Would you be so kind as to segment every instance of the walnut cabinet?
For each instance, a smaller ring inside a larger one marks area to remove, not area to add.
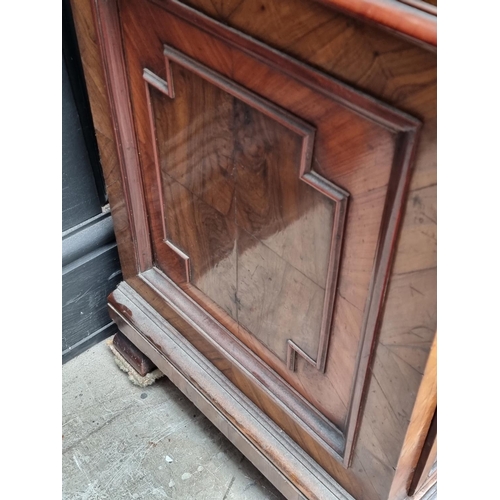
[[[265,475],[289,499],[339,499],[376,500],[430,497],[435,494],[436,404],[435,377],[436,281],[436,7],[423,1],[341,0],[73,0],[72,5],[115,229],[124,280],[108,298],[109,313],[123,334],[148,356]]]

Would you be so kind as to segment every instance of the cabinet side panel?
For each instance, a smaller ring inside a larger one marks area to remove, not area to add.
[[[101,55],[98,43],[92,4],[92,0],[71,0],[76,32],[82,61],[99,151],[111,209],[119,256],[124,279],[136,274],[134,250],[125,202],[124,192],[120,175],[119,158],[115,138]]]

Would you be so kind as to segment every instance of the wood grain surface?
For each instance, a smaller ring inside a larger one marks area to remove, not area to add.
[[[164,85],[161,93],[148,89],[154,121],[155,142],[158,146],[157,168],[161,179],[161,216],[166,218],[163,239],[172,243],[190,259],[190,275],[179,281],[190,282],[226,312],[237,324],[255,336],[291,368],[296,350],[320,370],[324,369],[338,271],[347,193],[310,170],[315,129],[264,100],[168,48],[168,53],[188,68],[169,62],[173,72],[171,87]],[[159,265],[169,274],[171,260],[169,256],[163,261],[159,252]],[[165,99],[175,80],[176,101]]]

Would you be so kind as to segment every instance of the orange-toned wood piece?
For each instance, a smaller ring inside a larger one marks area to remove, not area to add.
[[[427,481],[430,470],[436,458],[437,446],[436,432],[437,428],[437,339],[435,336],[410,421],[405,439],[400,455],[391,491],[391,498],[398,499],[404,499],[408,491],[416,492],[420,487],[425,485],[427,489],[438,479],[434,477]],[[428,450],[424,450],[427,445]]]
[[[429,44],[433,46],[437,46],[437,22],[436,18],[437,10],[431,5],[419,0],[318,0],[326,5],[330,5],[368,21],[377,23],[390,29]]]
[[[434,415],[419,458],[413,476],[408,492],[409,496],[414,496],[418,494],[425,494],[426,490],[432,486],[437,480],[437,409]]]

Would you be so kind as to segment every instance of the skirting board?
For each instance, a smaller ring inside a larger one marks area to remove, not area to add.
[[[261,472],[288,500],[355,500],[352,496],[329,475],[307,454],[197,350],[132,288],[123,281],[109,298],[108,305],[110,315],[122,333],[156,364],[159,368],[199,409]],[[127,311],[126,316],[119,311]]]
[[[106,325],[68,348],[62,352],[62,364],[64,364],[80,354],[84,352],[117,332],[117,327],[112,321]]]

